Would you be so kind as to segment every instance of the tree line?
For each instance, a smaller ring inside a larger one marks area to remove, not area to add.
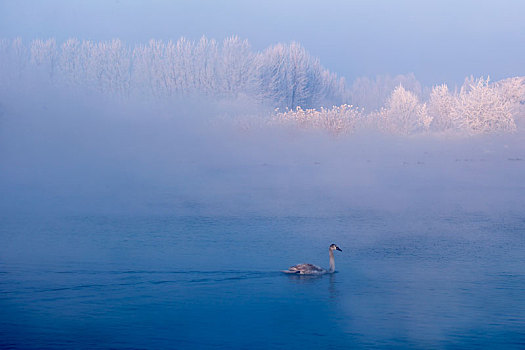
[[[326,69],[298,43],[278,44],[259,52],[252,51],[247,40],[232,35],[221,42],[203,37],[197,41],[181,38],[176,41],[151,40],[147,43],[130,47],[118,39],[97,42],[72,38],[59,45],[55,39],[34,40],[27,45],[19,39],[0,41],[0,73],[5,83],[22,75],[35,75],[60,83],[92,88],[106,94],[125,96],[137,94],[162,98],[174,96],[201,95],[223,98],[236,98],[244,96],[275,107],[292,108],[299,106],[310,108],[328,104],[338,104],[344,101],[344,80]]]
[[[486,78],[467,78],[460,88],[451,89],[446,85],[437,85],[431,88],[423,88],[413,74],[356,79],[350,87],[346,85],[344,79],[326,69],[298,43],[278,44],[257,52],[252,50],[247,40],[232,36],[220,42],[204,37],[196,41],[181,38],[176,41],[151,40],[147,43],[129,46],[118,39],[97,42],[72,38],[60,44],[54,39],[34,40],[27,44],[20,39],[0,40],[0,87],[9,88],[13,82],[40,79],[59,85],[91,89],[110,96],[129,97],[150,97],[160,99],[189,96],[204,96],[221,99],[244,99],[279,109],[271,118],[272,122],[289,123],[305,127],[325,128],[337,133],[352,131],[361,128],[373,128],[386,132],[406,135],[427,132],[458,132],[472,134],[495,132],[511,132],[517,130],[525,113],[525,77],[516,77],[493,82]]]

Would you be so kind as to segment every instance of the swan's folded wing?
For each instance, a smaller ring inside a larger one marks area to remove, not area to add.
[[[312,264],[299,264],[289,268],[289,270],[283,272],[289,273],[310,274],[315,273],[319,273],[324,272],[324,269]]]

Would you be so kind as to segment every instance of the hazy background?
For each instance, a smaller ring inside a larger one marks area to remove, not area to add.
[[[319,57],[325,67],[347,78],[349,83],[358,76],[394,75],[413,72],[424,85],[443,83],[460,84],[466,76],[490,75],[493,80],[525,74],[525,25],[525,2],[518,0],[488,1],[420,1],[416,0],[386,1],[369,0],[349,1],[246,1],[242,0],[224,1],[108,1],[104,0],[82,1],[33,1],[23,0],[17,1],[1,0],[0,5],[0,37],[11,38],[19,36],[25,40],[54,37],[59,41],[72,37],[99,41],[117,37],[129,43],[145,42],[151,38],[177,40],[181,35],[195,40],[204,35],[218,40],[233,34],[248,39],[255,49],[260,50],[279,42],[299,41],[314,56]]]

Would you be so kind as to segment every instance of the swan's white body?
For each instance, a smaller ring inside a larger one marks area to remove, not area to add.
[[[315,265],[305,263],[292,266],[287,270],[282,271],[290,274],[300,274],[317,275],[329,273],[335,273],[335,263],[333,251],[336,250],[342,251],[337,245],[331,244],[329,248],[329,262],[330,268],[327,270]]]

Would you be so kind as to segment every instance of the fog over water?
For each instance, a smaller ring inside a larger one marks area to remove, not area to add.
[[[341,215],[354,208],[373,208],[389,210],[413,209],[449,212],[457,209],[519,212],[523,207],[521,181],[524,169],[525,150],[522,133],[473,136],[439,135],[392,136],[364,130],[354,134],[336,136],[321,130],[305,130],[264,124],[265,114],[254,114],[249,106],[237,107],[237,113],[231,113],[231,106],[197,99],[164,103],[103,99],[96,94],[88,97],[62,91],[41,92],[28,89],[32,103],[25,104],[26,95],[12,96],[4,102],[1,133],[3,212],[62,211],[76,213],[117,213],[141,211],[174,214],[188,213],[215,214],[270,213],[274,215]]]

